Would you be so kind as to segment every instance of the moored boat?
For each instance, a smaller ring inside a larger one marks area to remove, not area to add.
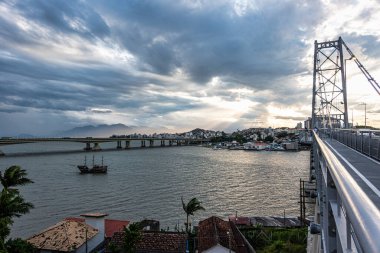
[[[81,174],[85,174],[92,173],[96,174],[97,173],[107,173],[108,166],[103,164],[103,156],[102,159],[102,164],[100,165],[96,165],[94,162],[94,155],[93,157],[93,161],[92,168],[89,168],[86,163],[86,156],[85,159],[84,165],[79,165],[77,166],[80,171]]]

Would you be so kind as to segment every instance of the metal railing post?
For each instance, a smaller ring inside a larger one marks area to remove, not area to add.
[[[351,242],[351,224],[348,216],[346,214],[346,235],[347,249],[350,250],[352,249]]]
[[[355,131],[355,150],[357,150],[357,131]]]
[[[361,153],[364,153],[363,146],[364,148],[363,134],[363,132],[361,132]]]

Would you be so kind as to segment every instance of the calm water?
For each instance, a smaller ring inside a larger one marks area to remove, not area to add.
[[[196,213],[194,218],[195,222],[213,215],[225,217],[238,211],[239,215],[255,216],[275,215],[282,216],[285,209],[287,215],[295,216],[299,214],[298,204],[299,178],[308,178],[309,152],[256,152],[217,150],[199,147],[174,147],[170,148],[138,149],[123,151],[115,151],[96,153],[98,162],[103,154],[106,163],[109,167],[109,173],[105,175],[79,175],[76,165],[83,162],[84,154],[70,154],[0,158],[0,170],[15,164],[27,170],[29,177],[36,183],[22,187],[21,191],[26,200],[33,203],[35,207],[30,213],[15,220],[11,235],[26,238],[59,221],[68,216],[76,216],[88,212],[106,212],[112,218],[136,221],[145,218],[160,220],[162,229],[168,227],[172,230],[177,222],[182,225],[185,219],[181,204],[181,195],[187,200],[194,196],[202,201],[206,211]],[[55,144],[29,144],[1,147],[6,154],[18,151],[39,150],[56,148]],[[60,144],[59,149],[82,148],[81,144]],[[92,155],[87,154],[88,161]]]

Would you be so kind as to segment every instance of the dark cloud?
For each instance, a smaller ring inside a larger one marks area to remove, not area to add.
[[[320,6],[316,3],[303,6],[298,6],[290,2],[275,6],[269,4],[262,6],[261,12],[251,12],[242,17],[236,16],[231,16],[231,6],[223,5],[210,9],[206,8],[194,11],[190,10],[187,6],[176,3],[164,1],[130,1],[119,6],[119,2],[110,6],[118,6],[117,11],[122,22],[118,23],[115,28],[118,32],[116,36],[126,48],[135,54],[143,62],[149,65],[153,71],[162,74],[167,74],[176,67],[184,68],[191,76],[194,81],[202,83],[207,82],[212,76],[226,76],[249,80],[253,80],[262,76],[279,76],[293,74],[306,69],[300,64],[300,58],[310,46],[301,42],[301,38],[313,32],[312,28],[318,20],[318,15],[310,16],[308,12],[312,10],[316,13],[323,13]],[[255,83],[244,81],[249,85],[260,88],[264,86],[270,86],[270,82],[262,83]],[[300,28],[308,26],[305,31]]]
[[[23,15],[25,17],[38,23],[42,26],[46,26],[52,29],[56,32],[71,33],[86,37],[98,37],[102,38],[109,35],[110,31],[109,27],[99,14],[92,9],[90,4],[85,4],[81,1],[70,1],[70,2],[62,0],[52,1],[36,0],[38,1],[25,0],[27,1],[18,1],[13,8],[17,8]]]
[[[204,101],[209,97],[216,97],[225,102],[238,102],[240,98],[254,101],[257,107],[242,115],[230,127],[255,121],[264,121],[269,113],[266,108],[269,104],[282,106],[289,105],[298,106],[310,103],[311,87],[299,87],[297,77],[311,74],[305,59],[310,52],[317,27],[330,13],[320,1],[270,1],[263,3],[257,1],[257,8],[247,10],[240,16],[235,12],[232,2],[201,1],[197,7],[191,2],[165,0],[157,1],[134,0],[128,1],[45,1],[44,0],[1,2],[0,21],[0,112],[4,118],[2,122],[19,123],[28,113],[40,122],[56,119],[62,126],[75,125],[78,120],[94,122],[93,116],[109,117],[120,112],[147,124],[156,118],[175,113],[182,115],[212,106]],[[380,57],[379,42],[376,36],[362,35],[358,32],[345,32],[342,36],[348,44],[352,43],[360,46],[369,57]],[[368,21],[376,14],[368,7],[360,16]],[[213,77],[218,77],[220,82],[216,86],[209,85]],[[226,126],[226,122],[215,122],[215,126]],[[233,89],[244,89],[249,91],[241,94]],[[81,119],[70,115],[83,113]],[[48,127],[59,127],[59,123]],[[34,123],[39,128],[41,123]],[[6,129],[5,123],[0,126]],[[85,116],[89,112],[94,114]]]

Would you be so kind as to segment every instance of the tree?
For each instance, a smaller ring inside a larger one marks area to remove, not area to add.
[[[128,227],[124,228],[124,234],[125,232],[124,238],[124,242],[122,247],[124,252],[127,253],[132,253],[136,252],[136,247],[137,243],[141,238],[142,237],[141,232],[141,224],[138,222],[137,222],[130,224]]]
[[[27,175],[26,170],[21,169],[19,166],[12,166],[5,170],[5,171],[3,176],[0,171],[0,178],[1,183],[5,190],[16,186],[26,185],[25,184],[33,183],[34,182],[26,177]]]
[[[0,181],[3,187],[3,188],[0,194],[0,252],[7,252],[5,240],[10,233],[10,227],[13,223],[13,218],[19,217],[23,214],[28,213],[33,206],[31,203],[26,202],[19,192],[16,186],[24,185],[30,183],[34,183],[26,177],[27,175],[26,171],[22,169],[18,166],[12,166],[5,170],[4,174],[0,173]],[[13,245],[13,241],[10,241],[11,245]],[[17,243],[20,241],[16,241]]]
[[[24,240],[20,238],[15,238],[17,239],[9,239],[6,244],[6,250],[11,253],[32,253],[37,252],[37,251],[33,245]]]
[[[205,210],[205,208],[201,206],[201,202],[196,198],[192,198],[186,205],[184,202],[183,197],[181,197],[183,209],[185,212],[187,216],[186,222],[185,224],[187,233],[190,233],[189,228],[189,217],[190,215],[194,215],[195,212],[201,210]]]
[[[267,142],[273,142],[274,139],[273,136],[269,135],[265,137],[264,141]]]

